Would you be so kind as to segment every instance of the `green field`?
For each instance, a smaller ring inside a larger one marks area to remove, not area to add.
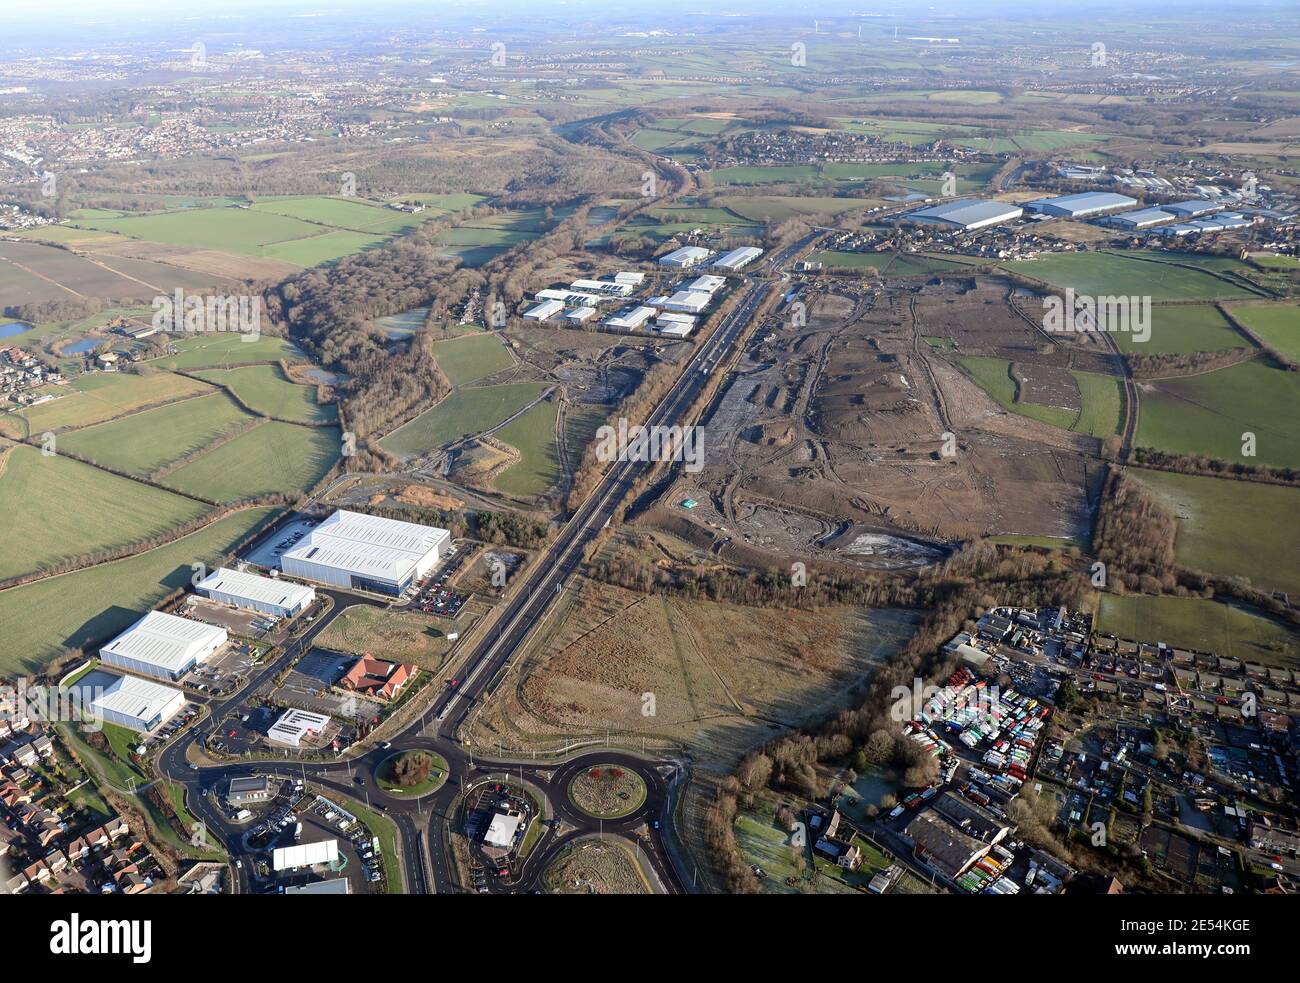
[[[191,370],[203,368],[224,368],[237,365],[268,361],[304,361],[307,357],[290,341],[265,334],[252,341],[245,341],[242,335],[234,333],[201,333],[175,339],[173,343],[178,351],[177,355],[165,357],[149,363],[163,368]]]
[[[1010,360],[979,356],[969,356],[958,359],[961,368],[1005,409],[1060,428],[1101,438],[1118,432],[1121,418],[1122,392],[1120,380],[1114,377],[1082,371],[1071,371],[1080,392],[1081,409],[1077,412],[1065,407],[1021,402],[1017,400],[1017,386],[1010,374]]]
[[[1244,287],[1218,279],[1209,273],[1163,263],[1159,266],[1130,255],[1100,252],[1049,253],[1033,260],[1014,261],[1004,264],[1006,269],[1061,287],[1072,287],[1080,293],[1095,296],[1150,296],[1153,302],[1202,299],[1244,299],[1255,295]]]
[[[1249,347],[1249,341],[1232,327],[1225,317],[1212,305],[1208,304],[1152,306],[1150,338],[1144,342],[1135,342],[1131,333],[1120,331],[1111,334],[1121,351],[1143,354],[1210,352]]]
[[[433,355],[444,373],[455,386],[464,385],[507,368],[513,364],[512,358],[497,334],[470,334],[458,338],[436,343],[432,346]]]
[[[49,388],[56,398],[50,401],[27,409],[20,414],[0,415],[0,432],[25,437],[22,417],[29,422],[32,435],[65,427],[80,427],[102,422],[130,411],[164,403],[186,396],[211,390],[205,383],[166,372],[157,372],[140,375],[122,372],[98,372],[77,379],[65,386]]]
[[[1300,667],[1300,636],[1282,623],[1263,616],[1255,615],[1237,606],[1205,599],[1158,596],[1101,594],[1096,627],[1098,631],[1136,641],[1152,643],[1162,642],[1173,647],[1206,651],[1269,665]]]
[[[487,429],[505,419],[536,398],[547,387],[539,383],[516,383],[505,385],[456,390],[438,404],[379,441],[382,448],[394,454],[408,456],[423,454],[450,441]]]
[[[0,592],[0,624],[5,625],[5,643],[0,650],[0,675],[36,671],[70,649],[104,642],[133,623],[168,594],[190,584],[194,562],[214,567],[224,560],[229,549],[277,513],[274,509],[262,508],[240,511],[174,543],[132,558]]]
[[[337,409],[333,405],[317,403],[317,387],[294,383],[286,378],[278,365],[254,365],[226,370],[204,370],[196,373],[203,379],[231,388],[243,402],[258,413],[289,421],[307,423],[331,423],[337,421]]]
[[[200,503],[126,479],[58,455],[46,456],[33,447],[12,447],[0,468],[0,511],[6,519],[5,547],[0,552],[0,579],[36,571],[45,565],[112,547],[127,546],[142,539],[158,535],[205,514],[209,509]]]
[[[1174,452],[1203,455],[1246,464],[1263,464],[1281,467],[1300,467],[1300,377],[1256,359],[1200,375],[1140,383],[1140,411],[1136,445]],[[1243,457],[1243,433],[1255,433],[1255,457]]]
[[[133,238],[179,246],[217,250],[252,256],[264,256],[268,245],[315,236],[322,231],[320,227],[297,219],[241,207],[187,209],[180,211],[121,217],[85,217],[74,220],[78,226],[116,233]]]
[[[164,477],[163,484],[213,501],[230,502],[268,493],[285,493],[309,489],[321,480],[338,459],[341,450],[340,433],[337,428],[319,427],[310,428],[276,421],[268,421],[205,454]]]
[[[555,438],[555,425],[558,407],[554,401],[545,401],[533,407],[494,435],[497,439],[518,449],[522,459],[498,475],[494,481],[494,486],[505,493],[520,496],[537,496],[545,494],[560,478],[560,467]]]
[[[433,213],[412,214],[371,204],[354,199],[311,196],[299,198],[279,198],[262,200],[252,206],[253,210],[302,220],[332,227],[366,233],[393,235],[410,231],[434,217]]]
[[[1234,316],[1264,342],[1294,361],[1300,364],[1300,306],[1293,304],[1277,304],[1264,306],[1239,306],[1231,309]]]
[[[1294,520],[1300,504],[1300,490],[1283,486],[1156,471],[1131,469],[1130,473],[1155,491],[1178,515],[1176,560],[1191,567],[1223,575],[1244,577],[1260,588],[1293,592],[1300,591],[1300,567],[1294,561],[1300,549],[1300,524]]]
[[[819,219],[845,211],[879,205],[879,200],[868,198],[805,197],[759,195],[761,196],[738,196],[719,199],[719,204],[744,219],[759,222],[770,221],[778,223],[795,216],[812,216]]]
[[[383,243],[392,236],[420,224],[423,218],[350,200],[321,197],[269,199],[249,206],[198,207],[143,215],[105,213],[98,211],[82,212],[73,220],[78,227],[113,233],[141,240],[189,248],[216,250],[239,255],[277,259],[310,267]]]
[[[254,418],[243,410],[225,393],[215,392],[208,395],[177,402],[70,433],[59,438],[58,446],[89,460],[136,475],[148,475],[164,465],[200,449],[219,437],[233,431]]]

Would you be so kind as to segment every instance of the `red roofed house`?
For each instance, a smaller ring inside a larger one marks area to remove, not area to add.
[[[358,659],[341,680],[341,684],[347,689],[373,696],[386,701],[394,699],[402,689],[416,674],[419,669],[412,665],[381,660],[367,654]]]

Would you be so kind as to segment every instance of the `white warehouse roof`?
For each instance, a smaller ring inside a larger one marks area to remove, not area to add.
[[[286,581],[224,568],[220,568],[197,585],[197,589],[208,592],[214,591],[236,596],[242,599],[292,609],[311,602],[315,596],[315,591],[310,587]]]
[[[1024,212],[1020,207],[1002,202],[980,199],[965,199],[937,205],[912,212],[908,217],[915,221],[964,229],[972,230],[1007,221],[1020,217]]]
[[[638,306],[628,311],[623,311],[609,318],[604,322],[605,326],[628,329],[637,329],[647,321],[658,313],[654,308],[646,306]]]
[[[660,265],[675,266],[688,266],[693,265],[707,258],[710,254],[709,250],[701,247],[687,246],[678,249],[660,257],[658,261]]]
[[[294,708],[287,711],[268,729],[267,736],[270,740],[297,747],[309,733],[322,734],[332,718],[326,715]]]
[[[763,250],[755,247],[742,247],[733,250],[720,257],[712,263],[713,267],[724,269],[739,270],[763,254]]]
[[[400,582],[429,555],[450,539],[450,533],[444,529],[339,509],[316,527],[296,547],[281,555],[282,569],[285,560],[334,568],[365,577],[376,577]]]
[[[666,300],[662,305],[666,310],[699,314],[712,302],[712,295],[701,291],[685,290],[679,290]]]
[[[685,290],[705,292],[711,294],[715,292],[726,284],[726,278],[714,275],[702,275],[686,286]]]
[[[183,701],[182,691],[137,677],[124,675],[115,677],[114,681],[104,688],[101,693],[90,702],[89,707],[103,712],[109,711],[144,722],[163,712],[179,698]]]
[[[1026,203],[1025,207],[1046,214],[1073,217],[1082,217],[1122,208],[1130,208],[1138,203],[1135,199],[1125,195],[1109,192],[1085,192],[1081,193],[1034,200]]]
[[[290,870],[336,862],[338,858],[338,842],[336,838],[318,842],[293,845],[274,849],[272,866],[275,871]]]
[[[530,319],[544,320],[563,310],[565,304],[561,301],[556,299],[547,299],[526,311],[523,316]]]
[[[132,660],[160,668],[171,674],[185,670],[191,662],[202,658],[228,639],[225,629],[157,611],[152,611],[100,650],[101,657],[109,660],[113,657]]]

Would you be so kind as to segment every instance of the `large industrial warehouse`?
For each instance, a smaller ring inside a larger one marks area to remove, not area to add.
[[[88,709],[110,722],[140,732],[152,731],[175,715],[184,706],[185,698],[182,691],[132,676],[120,676],[113,674],[110,681],[88,705]]]
[[[198,590],[214,601],[279,617],[293,617],[308,607],[315,600],[315,591],[311,587],[225,568],[220,568],[197,585]]]
[[[982,199],[965,199],[937,205],[912,212],[907,217],[916,222],[965,231],[971,231],[1019,218],[1024,212],[1020,207],[1002,202]]]
[[[280,565],[283,573],[334,586],[362,590],[399,597],[416,581],[426,576],[438,563],[441,553],[450,542],[450,533],[444,529],[348,511],[340,509],[314,529],[295,547],[282,555]]]
[[[161,679],[178,680],[199,663],[208,659],[226,643],[228,636],[225,629],[157,611],[152,611],[101,649],[99,653],[101,662]]]
[[[1087,192],[1029,201],[1024,207],[1045,215],[1078,219],[1090,217],[1121,209],[1131,208],[1137,204],[1137,200],[1122,194],[1107,192]]]

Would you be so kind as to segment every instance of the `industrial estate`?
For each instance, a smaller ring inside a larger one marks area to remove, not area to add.
[[[1249,898],[1300,892],[1300,80],[1296,10],[1260,3],[1231,18],[1163,4],[1090,12],[897,4],[881,9],[540,8],[437,10],[416,2],[368,10],[347,0],[335,10],[183,3],[113,25],[19,14],[0,55],[0,893],[20,895],[737,894],[1161,896],[1198,895],[1198,915],[1239,919]]]

